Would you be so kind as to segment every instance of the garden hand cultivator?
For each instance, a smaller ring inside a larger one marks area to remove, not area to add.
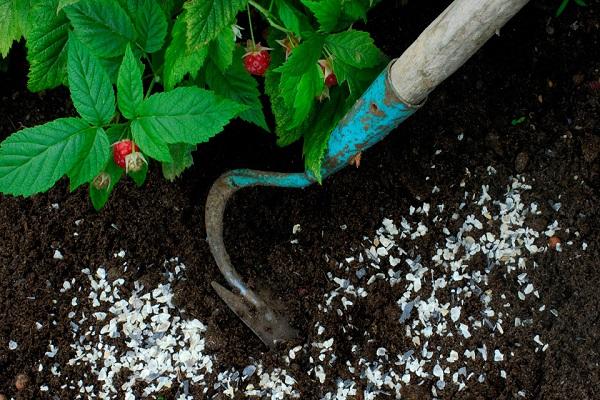
[[[526,4],[529,0],[456,0],[432,22],[412,45],[380,74],[333,131],[330,137],[321,172],[323,179],[350,164],[355,156],[381,140],[421,106],[430,92],[464,63],[497,31]],[[309,173],[278,173],[243,169],[226,172],[214,183],[208,195],[205,212],[206,230],[210,248],[219,268],[233,292],[214,281],[212,285],[223,300],[269,348],[273,348],[277,342],[296,337],[299,333],[291,327],[285,316],[276,311],[272,301],[259,295],[247,286],[232,264],[223,242],[223,216],[228,199],[239,189],[251,186],[266,186],[292,188],[305,188],[317,180]]]

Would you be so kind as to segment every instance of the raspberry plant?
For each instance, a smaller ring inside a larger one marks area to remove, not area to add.
[[[270,101],[278,144],[284,146],[302,139],[306,168],[319,180],[321,162],[331,131],[388,61],[367,33],[353,27],[363,21],[376,0],[117,0],[0,0],[0,56],[6,57],[14,41],[24,36],[29,64],[28,89],[37,91],[68,85],[78,117],[63,118],[13,133],[0,146],[0,193],[28,196],[46,191],[66,174],[72,191],[87,183],[93,204],[98,210],[104,205],[121,178],[128,176],[141,186],[146,178],[148,162],[160,162],[166,179],[174,179],[193,163],[192,153],[197,146],[222,131],[232,118],[238,117],[265,130],[271,131],[264,115],[259,87],[263,87]]]

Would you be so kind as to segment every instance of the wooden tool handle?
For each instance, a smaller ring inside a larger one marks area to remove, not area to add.
[[[453,73],[461,66],[495,33],[530,0],[456,0],[443,11],[421,34],[393,65],[391,69],[391,81],[399,96],[410,104],[420,104],[432,90]]]

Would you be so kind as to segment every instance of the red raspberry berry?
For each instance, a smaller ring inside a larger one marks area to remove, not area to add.
[[[338,84],[337,78],[333,70],[330,59],[322,59],[318,61],[318,63],[322,70],[324,75],[324,80],[326,87],[330,88]]]
[[[265,50],[259,52],[255,52],[248,54],[244,57],[244,65],[246,70],[252,74],[258,76],[263,76],[268,68],[271,60],[270,54]]]
[[[268,51],[270,48],[263,47],[259,44],[255,44],[249,41],[246,49],[247,51],[243,58],[244,66],[247,71],[253,75],[260,76],[264,76],[265,73],[269,66],[271,61],[271,57]]]
[[[337,85],[338,83],[336,75],[333,72],[331,73],[325,77],[325,85],[330,88]]]
[[[115,163],[121,168],[126,169],[126,157],[133,152],[139,150],[138,146],[134,144],[130,139],[125,139],[120,141],[113,144],[113,158]]]

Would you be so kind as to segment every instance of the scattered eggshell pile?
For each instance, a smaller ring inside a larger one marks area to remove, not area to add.
[[[59,293],[71,298],[71,348],[60,348],[51,341],[40,366],[49,365],[54,375],[61,376],[61,366],[52,361],[59,351],[72,355],[68,364],[86,369],[86,379],[63,377],[63,390],[68,389],[76,399],[109,398],[119,395],[129,400],[137,398],[136,393],[150,399],[173,387],[177,388],[177,400],[192,399],[190,388],[195,385],[203,391],[231,398],[238,397],[276,399],[300,398],[299,373],[307,376],[323,389],[323,400],[362,398],[366,400],[385,397],[402,398],[404,388],[416,385],[426,386],[435,397],[447,390],[462,392],[473,382],[483,383],[494,372],[501,379],[509,379],[502,366],[516,356],[519,346],[529,346],[540,352],[548,350],[547,340],[538,334],[516,347],[497,346],[497,340],[509,326],[516,328],[531,326],[532,316],[512,313],[513,303],[528,300],[539,312],[558,313],[543,304],[543,297],[531,279],[531,271],[542,267],[536,261],[536,253],[560,250],[561,244],[551,241],[561,229],[555,220],[542,233],[528,226],[529,219],[541,213],[537,204],[524,202],[522,195],[531,189],[522,176],[512,177],[504,194],[494,201],[488,185],[482,185],[478,193],[466,192],[455,210],[443,204],[424,203],[409,208],[404,216],[396,220],[384,219],[373,237],[365,238],[363,248],[353,252],[327,272],[329,286],[317,312],[335,316],[338,323],[316,321],[307,334],[308,342],[288,348],[281,354],[279,366],[266,368],[260,361],[250,360],[245,368],[238,369],[219,364],[218,354],[211,354],[205,347],[205,323],[189,316],[173,304],[173,285],[185,278],[185,265],[175,258],[165,263],[164,282],[149,289],[138,281],[128,282],[124,278],[110,279],[105,269],[83,270],[84,281],[65,281]],[[358,309],[368,307],[368,299],[384,286],[394,293],[389,314],[404,338],[402,345],[374,339],[373,331],[357,329],[355,317]],[[442,232],[445,239],[432,247],[421,246],[425,237]],[[489,284],[494,279],[503,279],[505,291],[493,291]],[[482,343],[474,340],[474,333],[482,333],[490,340]],[[114,256],[123,259],[123,268],[127,268],[126,251],[121,251]],[[294,235],[301,234],[300,225],[291,228]],[[7,346],[14,351],[19,345],[12,340]],[[44,383],[40,391],[52,391]],[[490,167],[487,172],[492,176],[496,171]],[[298,372],[298,365],[305,366],[305,370]],[[340,331],[345,339],[340,344]]]

